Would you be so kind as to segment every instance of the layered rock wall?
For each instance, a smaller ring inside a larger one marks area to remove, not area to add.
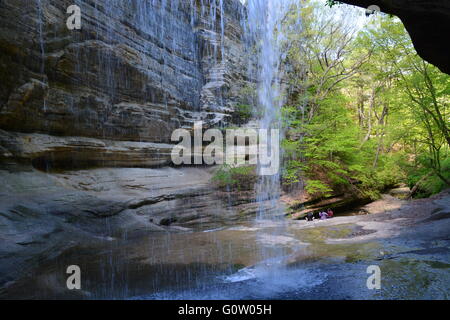
[[[245,205],[251,200],[226,203],[211,185],[211,168],[170,167],[171,137],[173,129],[192,126],[194,121],[202,120],[209,126],[226,124],[235,105],[239,103],[241,88],[247,86],[247,66],[240,22],[243,8],[239,0],[0,0],[0,182],[0,261],[0,297],[20,278],[29,274],[43,262],[74,248],[104,241],[109,242],[162,232],[183,232],[190,228],[208,229],[255,213],[258,204]],[[81,8],[82,30],[70,31],[66,25],[68,7],[74,3]]]
[[[194,120],[203,120],[210,125],[225,124],[239,98],[239,89],[246,85],[246,63],[241,24],[242,6],[238,0],[100,0],[96,1],[80,0],[4,0],[0,4],[0,128],[6,132],[36,133],[55,136],[86,137],[104,140],[168,143],[173,130],[180,127],[191,127]],[[74,3],[81,8],[82,30],[69,30],[65,23],[70,15],[65,11]],[[1,143],[2,156],[15,157],[15,150]]]

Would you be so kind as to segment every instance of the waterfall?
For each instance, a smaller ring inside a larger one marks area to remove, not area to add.
[[[38,22],[39,44],[40,51],[41,55],[41,60],[40,73],[44,76],[44,80],[47,85],[47,78],[45,75],[45,63],[46,57],[45,48],[44,27],[45,19],[43,10],[43,6],[41,0],[37,0]],[[42,109],[45,114],[47,111],[47,100],[45,96],[43,98],[43,107]]]
[[[297,0],[248,0],[246,4],[247,8],[247,23],[246,30],[251,50],[257,52],[257,57],[255,74],[251,76],[257,83],[258,110],[262,113],[259,123],[259,128],[268,130],[268,149],[277,147],[270,144],[271,129],[278,129],[280,133],[279,145],[281,145],[282,126],[281,121],[281,108],[283,104],[283,88],[282,81],[283,75],[282,64],[286,50],[283,46],[286,42],[286,36],[283,21],[298,2]],[[275,237],[285,233],[284,212],[280,202],[281,190],[281,172],[268,176],[262,174],[262,166],[258,164],[259,179],[256,186],[257,198],[259,205],[258,220],[263,222],[269,220],[276,224],[270,236]],[[284,252],[275,247],[271,248],[261,247],[262,259],[284,256]]]
[[[263,114],[259,122],[260,129],[282,129],[281,124],[281,117],[280,113],[283,102],[283,93],[281,80],[283,77],[281,68],[281,64],[285,50],[281,50],[282,45],[286,39],[282,23],[288,12],[297,1],[295,0],[248,0],[247,5],[247,31],[252,44],[258,53],[256,65],[256,74],[252,77],[256,78],[258,85],[257,91],[258,101],[258,107]],[[278,201],[280,194],[280,172],[271,176],[261,176],[261,181],[258,185],[258,198],[259,202],[270,200]],[[260,217],[264,219],[265,210],[260,209]]]
[[[42,0],[37,0],[38,18],[38,23],[39,43],[42,61],[41,62],[41,67],[40,71],[43,75],[45,71],[45,52],[44,33],[43,29],[44,21],[43,7],[41,1]]]

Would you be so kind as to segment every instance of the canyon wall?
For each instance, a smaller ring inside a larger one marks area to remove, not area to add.
[[[182,127],[192,127],[193,121],[202,120],[209,125],[225,125],[239,100],[240,90],[247,85],[247,60],[242,39],[241,17],[243,10],[240,0],[100,0],[96,1],[68,0],[5,0],[0,3],[0,158],[7,159],[32,160],[39,164],[50,160],[64,162],[96,164],[104,166],[150,166],[168,163],[167,144],[174,129]],[[82,30],[69,30],[65,24],[70,15],[65,11],[73,3],[81,8]],[[132,144],[132,150],[116,151],[117,144],[127,145],[127,141],[155,143],[153,144]]]
[[[227,125],[236,105],[240,103],[242,89],[248,86],[247,72],[248,60],[246,56],[241,19],[244,9],[238,0],[1,0],[0,5],[0,182],[0,260],[0,298],[19,278],[31,273],[41,264],[70,250],[96,243],[115,243],[121,239],[130,239],[154,232],[184,232],[196,228],[213,228],[253,214],[259,209],[252,194],[236,197],[218,192],[211,184],[212,169],[208,168],[170,167],[171,132],[178,127],[191,128],[194,121],[202,120],[209,126]],[[66,25],[67,9],[72,3],[81,7],[82,29],[70,31]]]

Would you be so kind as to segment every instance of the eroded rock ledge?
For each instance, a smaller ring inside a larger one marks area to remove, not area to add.
[[[0,289],[28,272],[44,261],[56,257],[71,248],[85,244],[113,241],[117,239],[141,237],[156,232],[188,232],[192,229],[204,230],[230,224],[235,224],[237,220],[246,219],[258,210],[258,204],[248,202],[254,198],[250,195],[246,201],[226,201],[210,185],[211,172],[202,168],[105,168],[65,171],[58,173],[45,173],[28,166],[11,165],[7,168],[0,168],[0,177],[2,184],[0,191],[0,232],[1,236],[0,249]]]
[[[72,169],[87,167],[153,167],[167,165],[171,163],[171,151],[173,146],[169,144],[160,143],[125,141],[121,141],[81,137],[61,137],[42,134],[30,134],[14,132],[9,132],[0,130],[0,155],[4,161],[18,161],[24,163],[32,164],[36,168],[45,171],[51,170]]]

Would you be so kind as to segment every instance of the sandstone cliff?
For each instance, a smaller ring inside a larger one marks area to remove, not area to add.
[[[208,228],[256,211],[257,204],[246,205],[251,199],[226,202],[210,185],[211,172],[205,168],[170,168],[170,137],[174,128],[191,127],[194,121],[202,120],[210,126],[226,124],[239,101],[241,88],[248,85],[247,68],[241,25],[242,6],[238,0],[215,1],[203,0],[32,0],[6,0],[0,2],[0,181],[0,232],[2,240],[0,244],[0,291],[44,261],[82,244],[132,237],[149,232],[183,231],[185,227]],[[66,27],[67,7],[75,3],[81,8],[83,29],[71,31]]]
[[[21,144],[3,132],[37,133],[54,136],[86,137],[109,141],[113,140],[161,143],[168,143],[173,130],[180,127],[191,126],[194,120],[203,120],[211,125],[226,123],[238,99],[240,88],[246,85],[246,61],[240,21],[242,8],[239,0],[217,1],[166,0],[150,1],[124,1],[120,0],[74,1],[81,9],[82,30],[69,30],[65,23],[69,16],[66,11],[73,1],[47,0],[11,0],[0,2],[0,101],[1,157],[24,158],[12,146]],[[80,142],[73,152],[84,152],[83,160],[94,161],[105,151]],[[61,142],[61,148],[52,149],[51,157],[59,158],[58,149],[65,159],[70,148],[64,139],[46,138]],[[34,155],[28,151],[28,158],[42,157],[42,153]],[[133,163],[131,155],[128,165]]]

